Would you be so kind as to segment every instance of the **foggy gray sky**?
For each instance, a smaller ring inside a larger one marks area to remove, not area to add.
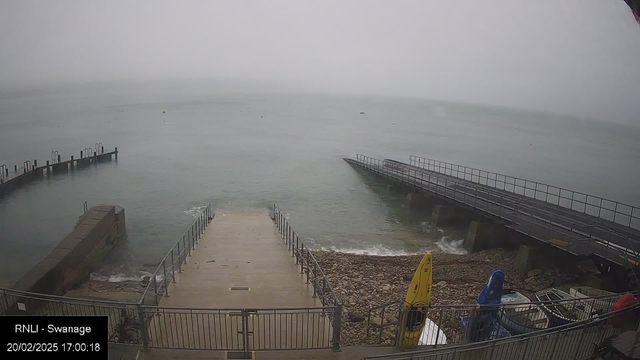
[[[0,88],[5,90],[64,83],[79,83],[97,80],[193,79],[224,78],[267,81],[294,89],[309,91],[404,96],[490,104],[555,112],[635,124],[640,123],[640,28],[623,0],[568,0],[352,1],[92,1],[0,1]]]

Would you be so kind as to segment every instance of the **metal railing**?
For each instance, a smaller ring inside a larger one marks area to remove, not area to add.
[[[181,265],[185,263],[199,241],[200,236],[214,215],[212,207],[208,204],[187,231],[165,256],[150,278],[141,298],[137,303],[89,300],[26,292],[0,288],[0,315],[105,315],[109,317],[109,342],[141,345],[144,349],[155,348],[222,350],[248,352],[256,350],[340,349],[340,339],[342,307],[337,301],[321,270],[306,248],[297,250],[299,262],[307,274],[307,281],[318,287],[315,291],[315,296],[319,296],[324,306],[305,308],[261,308],[225,309],[166,307],[159,306],[161,296],[168,296],[170,281],[176,282],[176,272],[181,272]]]
[[[159,306],[161,296],[169,296],[169,280],[174,283],[176,282],[176,272],[182,272],[182,264],[186,263],[204,231],[215,215],[210,204],[208,204],[195,220],[190,227],[166,254],[152,274],[139,302],[144,305],[152,305]]]
[[[139,318],[140,304],[109,301],[81,299],[36,293],[0,288],[0,315],[59,315],[108,316],[108,333],[110,342],[126,344],[141,344]]]
[[[457,178],[542,201],[593,216],[604,220],[611,221],[624,226],[640,230],[640,209],[631,205],[608,199],[543,183],[465,166],[417,156],[409,155],[409,161],[410,165]]]
[[[328,280],[321,267],[310,250],[299,237],[295,231],[290,225],[287,218],[274,203],[272,218],[281,234],[283,240],[288,249],[296,260],[296,264],[300,265],[300,274],[306,274],[306,284],[312,283],[313,289],[313,297],[319,297],[323,306],[341,306],[335,294],[332,286]]]
[[[611,312],[612,306],[624,293],[593,297],[551,301],[534,301],[516,304],[484,305],[471,304],[457,305],[432,305],[424,306],[419,315],[429,320],[431,334],[427,339],[428,344],[434,347],[495,339],[536,331],[550,327],[555,327],[595,317]],[[397,326],[408,316],[412,316],[411,311],[405,308],[402,300],[371,307],[368,312],[365,343],[403,346],[404,330]]]
[[[339,337],[335,333],[340,331],[340,327],[335,325],[335,318],[340,311],[339,307],[263,309],[217,309],[146,306],[142,304],[82,299],[34,293],[0,288],[0,315],[55,315],[108,316],[109,341],[115,343],[141,345],[145,348],[156,348],[253,351],[258,350],[339,349]]]
[[[507,222],[511,228],[521,233],[549,243],[551,239],[567,241],[564,246],[552,243],[550,244],[577,255],[595,254],[614,262],[624,264],[629,264],[629,259],[637,260],[640,253],[635,249],[640,247],[640,243],[636,240],[607,228],[592,226],[586,226],[570,218],[548,213],[528,207],[513,198],[510,194],[498,192],[489,192],[486,188],[460,180],[456,180],[430,172],[424,172],[419,168],[412,168],[408,165],[400,162],[381,160],[358,154],[356,158],[356,163],[364,168],[377,174],[385,176],[414,188],[427,191],[453,201],[472,210],[478,210]]]
[[[154,348],[241,351],[245,353],[255,350],[339,349],[339,342],[334,342],[341,328],[335,326],[332,320],[339,307],[299,308],[258,309],[207,309],[189,308],[143,307],[144,318],[148,318],[148,346]]]
[[[638,313],[640,309],[640,303],[632,306],[586,320],[549,329],[540,330],[526,334],[498,339],[490,339],[480,342],[392,354],[368,356],[362,359],[413,360],[433,360],[476,359],[496,360],[501,359],[509,360],[513,359],[540,360],[552,359],[557,360],[563,359],[572,360],[581,359],[594,353],[598,345],[606,339],[619,334],[625,329],[634,330],[638,327]]]

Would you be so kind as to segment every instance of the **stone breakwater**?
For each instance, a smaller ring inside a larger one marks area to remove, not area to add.
[[[344,305],[343,319],[342,344],[347,345],[371,344],[366,338],[367,316],[369,308],[403,299],[414,272],[423,255],[399,256],[377,256],[318,251],[314,255],[323,269],[337,296]],[[564,286],[578,283],[584,274],[596,270],[590,263],[579,264],[567,264],[565,268],[535,269],[524,275],[520,275],[515,269],[513,265],[517,252],[503,249],[482,251],[464,256],[438,253],[433,253],[433,274],[432,305],[474,304],[491,271],[499,269],[505,273],[505,288],[517,289],[530,296],[536,291],[555,286]],[[390,327],[383,334],[383,342],[391,343],[394,336]],[[385,322],[393,322],[397,320],[393,314],[388,314]],[[452,324],[450,330],[455,332],[459,324]]]

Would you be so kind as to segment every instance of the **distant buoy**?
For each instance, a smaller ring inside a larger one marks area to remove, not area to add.
[[[163,111],[163,115],[165,112],[166,111]]]

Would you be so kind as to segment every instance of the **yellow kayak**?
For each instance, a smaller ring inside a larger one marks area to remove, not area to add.
[[[432,257],[429,251],[423,257],[415,272],[412,280],[407,292],[403,306],[403,313],[401,333],[400,338],[400,346],[413,346],[418,345],[426,320],[426,309],[430,303],[430,299],[432,283]]]

